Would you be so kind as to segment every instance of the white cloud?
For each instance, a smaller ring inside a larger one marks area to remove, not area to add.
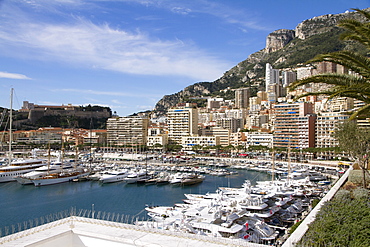
[[[15,73],[1,72],[0,73],[0,78],[15,79],[29,80],[32,78],[30,78],[25,75]]]
[[[182,7],[173,7],[171,10],[172,12],[184,15],[189,14],[191,11],[191,9]]]
[[[132,93],[127,92],[111,91],[92,90],[88,89],[88,90],[69,88],[64,88],[66,89],[53,89],[50,91],[59,92],[68,92],[77,93],[81,96],[82,95],[98,95],[111,96],[126,97],[145,98],[155,97],[157,98],[162,96],[163,95],[148,94],[142,93],[144,92],[138,92]],[[118,100],[117,102],[113,102],[118,104]]]
[[[209,81],[217,79],[226,69],[230,68],[231,64],[208,55],[192,45],[179,40],[159,40],[139,31],[129,32],[122,29],[114,28],[107,24],[95,24],[82,18],[73,18],[66,22],[56,24],[31,18],[25,13],[16,22],[11,15],[5,15],[3,22],[9,23],[0,27],[0,51],[12,50],[11,55],[15,54],[30,59],[40,59],[46,61],[56,61],[99,69],[110,70],[124,73],[148,75],[173,75],[186,77],[201,81]],[[20,11],[16,14],[19,18]]]

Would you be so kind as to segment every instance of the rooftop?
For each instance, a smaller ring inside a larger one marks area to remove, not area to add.
[[[149,228],[145,228],[129,224],[108,221],[74,216],[59,220],[0,238],[0,245],[4,246],[12,246],[43,247],[51,246],[56,247],[93,247],[97,246],[124,247],[136,246],[157,247],[171,247],[175,246],[180,247],[188,247],[207,245],[207,247],[232,246],[264,246],[264,245],[249,243],[241,239],[235,239],[215,238],[191,234],[161,230]]]

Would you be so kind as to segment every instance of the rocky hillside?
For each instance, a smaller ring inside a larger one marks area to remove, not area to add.
[[[295,30],[281,29],[270,33],[266,39],[266,47],[263,49],[252,54],[245,60],[236,65],[228,71],[220,78],[213,82],[200,82],[189,86],[177,93],[170,95],[165,95],[156,105],[154,111],[160,115],[165,113],[167,109],[181,102],[197,102],[201,96],[220,96],[226,98],[234,96],[232,95],[224,95],[219,91],[229,87],[231,88],[250,87],[252,95],[263,88],[264,84],[265,63],[270,63],[276,68],[294,68],[298,64],[303,63],[319,54],[327,53],[345,49],[361,50],[361,48],[351,43],[339,40],[339,36],[344,30],[336,26],[339,20],[346,18],[353,18],[358,19],[362,17],[353,11],[340,14],[332,15],[333,14],[325,15],[306,20],[298,24]]]

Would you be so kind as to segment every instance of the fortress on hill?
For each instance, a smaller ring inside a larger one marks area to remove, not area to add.
[[[27,101],[23,101],[23,105],[19,112],[28,113],[28,120],[34,123],[39,119],[45,116],[73,116],[81,118],[110,118],[111,114],[108,109],[101,107],[97,108],[92,106],[91,109],[84,107],[78,106],[74,106],[71,104],[57,106],[45,105],[38,105]]]

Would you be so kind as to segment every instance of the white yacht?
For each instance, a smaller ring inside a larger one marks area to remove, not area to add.
[[[49,165],[45,165],[35,169],[35,170],[24,174],[19,176],[14,177],[15,180],[22,185],[33,184],[32,179],[40,178],[49,173],[56,173],[61,172],[64,170],[70,169],[73,167],[69,164],[64,164],[63,166],[61,162],[55,162]]]
[[[41,159],[25,159],[27,160],[22,159],[18,159],[18,160],[12,162],[8,165],[0,167],[0,182],[6,182],[15,181],[14,177],[19,176],[32,171],[40,167],[45,165],[45,161]]]
[[[64,171],[60,173],[48,174],[40,178],[32,179],[32,181],[36,187],[41,186],[49,185],[67,182],[86,176],[90,173],[89,172],[82,168],[78,168],[76,169],[72,169],[68,171]]]
[[[182,180],[186,175],[185,173],[177,173],[173,174],[170,178],[169,183],[172,184],[181,184]]]
[[[141,171],[130,172],[127,176],[127,177],[123,179],[126,183],[135,183],[142,179],[147,177],[147,172],[144,170],[139,170]]]
[[[101,176],[99,180],[99,182],[104,183],[109,183],[123,181],[128,175],[128,170],[126,169],[122,170],[115,170],[109,171],[109,172],[102,175]]]

